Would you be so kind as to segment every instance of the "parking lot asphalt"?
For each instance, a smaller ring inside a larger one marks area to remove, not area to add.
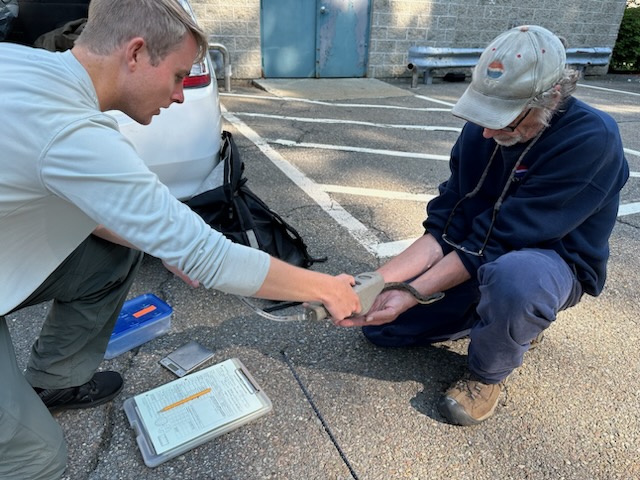
[[[129,297],[154,292],[174,308],[170,332],[102,364],[102,368],[120,371],[126,380],[124,390],[114,402],[90,410],[61,412],[54,416],[64,429],[71,457],[65,479],[337,479],[640,479],[640,393],[639,246],[640,106],[638,77],[606,77],[584,79],[575,95],[611,113],[620,125],[632,175],[622,194],[621,212],[612,236],[608,283],[600,298],[585,297],[578,306],[561,313],[538,348],[526,354],[525,364],[511,375],[495,416],[477,427],[458,427],[446,424],[435,409],[438,396],[465,371],[467,340],[409,349],[381,349],[369,344],[358,329],[339,329],[326,322],[275,322],[258,316],[233,296],[189,287],[167,272],[156,259],[146,258]],[[462,124],[448,112],[468,84],[437,82],[411,89],[409,78],[388,82],[361,80],[258,81],[253,85],[237,83],[230,94],[221,95],[226,129],[233,132],[245,161],[248,186],[300,231],[313,254],[328,256],[328,261],[311,267],[331,274],[371,271],[420,234],[425,205],[447,173],[446,158]],[[239,357],[274,404],[272,412],[155,468],[146,467],[122,408],[124,400],[176,378],[158,363],[161,358],[192,339],[216,352],[205,366]],[[20,364],[25,366],[29,347],[36,337],[48,304],[25,309],[7,318]]]

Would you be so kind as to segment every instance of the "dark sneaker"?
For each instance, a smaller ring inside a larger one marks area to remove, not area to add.
[[[78,409],[94,407],[105,403],[111,400],[121,391],[123,384],[123,379],[119,373],[110,371],[96,372],[90,381],[77,387],[71,387],[63,389],[43,389],[34,387],[34,389],[47,408],[51,411],[66,409]]]
[[[480,423],[493,415],[498,402],[503,384],[486,384],[482,382],[470,375],[460,380],[450,387],[440,400],[438,406],[439,411],[450,423],[464,426],[475,425]]]

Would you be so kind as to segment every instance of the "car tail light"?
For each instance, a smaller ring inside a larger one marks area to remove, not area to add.
[[[183,81],[183,88],[190,88],[203,87],[209,85],[211,81],[211,76],[208,69],[206,62],[201,62],[193,65],[189,75]]]

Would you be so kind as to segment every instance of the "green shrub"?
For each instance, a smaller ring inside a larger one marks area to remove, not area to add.
[[[617,40],[613,50],[610,66],[610,71],[625,72],[636,72],[640,71],[640,8],[626,8],[623,17],[620,27]]]

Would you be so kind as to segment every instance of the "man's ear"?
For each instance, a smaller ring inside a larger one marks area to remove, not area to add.
[[[127,42],[125,49],[125,57],[126,63],[128,67],[131,71],[135,70],[139,64],[144,58],[148,59],[148,55],[146,47],[146,41],[141,37],[135,37]]]

